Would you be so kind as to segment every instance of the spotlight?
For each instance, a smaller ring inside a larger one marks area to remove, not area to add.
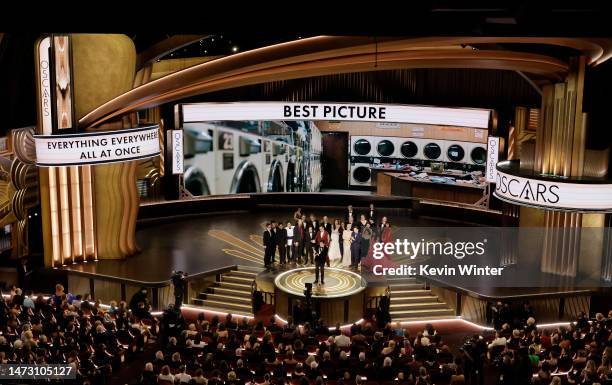
[[[233,52],[237,52],[238,51],[238,47],[237,46],[234,46],[233,48],[232,46],[232,50]]]

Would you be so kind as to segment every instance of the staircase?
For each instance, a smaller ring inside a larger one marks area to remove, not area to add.
[[[438,297],[429,290],[424,288],[424,284],[419,282],[414,278],[403,278],[399,279],[388,279],[391,296],[390,307],[390,315],[393,322],[428,320],[441,319],[451,319],[455,318],[455,311],[449,307],[446,303],[440,301]]]
[[[244,266],[239,266],[238,268],[229,272],[221,274],[217,279],[216,283],[208,287],[205,292],[200,292],[197,298],[191,298],[190,304],[203,307],[207,310],[211,310],[224,313],[230,313],[241,316],[252,316],[252,283],[258,273],[261,269]]]

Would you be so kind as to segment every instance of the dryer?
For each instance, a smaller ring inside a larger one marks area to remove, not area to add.
[[[416,138],[400,137],[396,139],[398,158],[404,159],[408,159],[419,160],[424,158],[423,153],[423,147],[426,140],[421,138]]]
[[[486,165],[487,157],[487,145],[483,143],[470,143],[470,147],[469,152],[467,156],[466,162],[469,164],[483,167]]]
[[[349,186],[365,186],[370,187],[372,183],[371,176],[372,174],[370,169],[371,165],[370,163],[351,163],[350,171]]]
[[[460,163],[464,164],[468,162],[469,154],[470,149],[471,151],[471,143],[467,142],[453,141],[447,141],[446,146],[446,161],[454,163]]]
[[[382,158],[398,158],[398,154],[396,142],[395,137],[375,137],[376,148],[374,156]]]
[[[374,137],[370,136],[351,136],[350,141],[350,156],[376,156],[376,150],[374,141]]]
[[[423,159],[426,161],[442,162],[447,160],[446,153],[446,141],[442,140],[430,139],[426,139],[422,149]]]

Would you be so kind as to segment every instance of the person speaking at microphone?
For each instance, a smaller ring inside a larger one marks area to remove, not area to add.
[[[319,275],[320,277],[321,286],[325,284],[324,279],[324,275],[325,265],[328,261],[328,246],[322,240],[319,244],[319,249],[315,253],[315,279],[314,284],[319,284]]]

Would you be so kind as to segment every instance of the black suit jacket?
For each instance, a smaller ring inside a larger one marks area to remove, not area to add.
[[[276,243],[281,246],[285,246],[287,243],[287,233],[286,229],[282,228],[284,229],[277,229],[276,236]]]
[[[315,263],[324,264],[327,260],[328,252],[328,248],[329,247],[325,246],[321,248],[320,247],[318,255],[315,258]]]
[[[316,239],[316,236],[317,232],[313,230],[312,233],[312,237],[307,229],[304,232],[303,243],[306,245],[312,245],[311,242],[311,240]]]
[[[327,224],[326,224],[322,222],[320,223],[322,223],[324,228],[327,233],[331,235],[332,229],[332,224],[328,222]]]
[[[267,230],[265,230],[263,234],[263,246],[267,247],[274,246],[275,244],[274,234],[270,232]]]

